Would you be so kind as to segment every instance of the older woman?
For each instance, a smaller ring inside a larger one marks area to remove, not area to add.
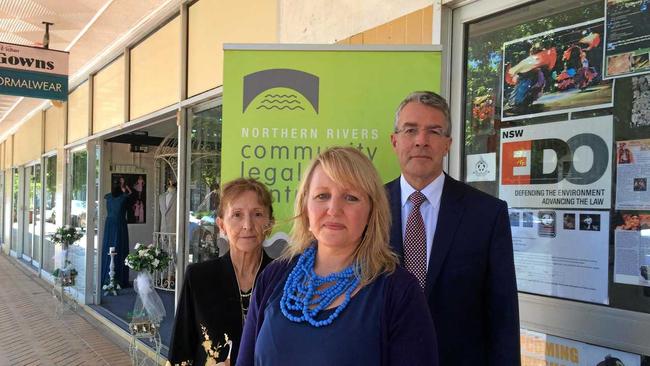
[[[222,233],[228,237],[230,251],[220,258],[192,265],[187,269],[176,314],[168,359],[172,365],[214,365],[225,360],[230,356],[230,365],[234,365],[242,332],[243,323],[249,307],[251,293],[254,289],[257,275],[272,261],[263,251],[262,244],[270,232],[273,224],[272,199],[268,189],[257,180],[240,178],[225,184],[217,214],[217,223]]]
[[[324,151],[310,166],[299,189],[295,205],[296,219],[292,233],[292,240],[283,260],[272,263],[261,276],[254,293],[244,331],[239,356],[239,365],[438,365],[434,327],[422,292],[416,279],[397,265],[397,257],[390,251],[388,242],[390,221],[389,207],[383,185],[369,159],[353,148],[336,147]]]

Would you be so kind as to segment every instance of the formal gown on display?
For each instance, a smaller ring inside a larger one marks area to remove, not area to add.
[[[128,286],[129,271],[128,267],[124,264],[125,259],[129,251],[129,246],[128,229],[126,217],[127,204],[128,194],[123,194],[115,198],[111,193],[105,195],[107,211],[107,215],[104,230],[102,252],[102,272],[101,285],[107,284],[109,280],[109,270],[110,258],[108,255],[110,247],[115,247],[116,254],[114,259],[115,271],[115,282],[124,287]]]

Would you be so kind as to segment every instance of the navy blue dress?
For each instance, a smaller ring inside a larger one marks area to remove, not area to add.
[[[109,280],[109,273],[110,258],[108,255],[110,247],[114,247],[117,254],[114,258],[115,274],[115,281],[123,288],[128,287],[129,271],[128,267],[124,263],[125,259],[129,251],[129,246],[128,229],[126,217],[127,203],[128,194],[123,194],[117,197],[113,197],[111,193],[104,196],[107,202],[107,215],[104,228],[102,251],[102,265],[101,286],[107,284]]]
[[[261,328],[255,347],[255,365],[308,365],[312,366],[377,365],[381,365],[381,318],[382,302],[377,300],[383,298],[385,276],[381,276],[354,295],[348,305],[330,325],[316,328],[304,322],[296,323],[288,320],[281,312],[279,303],[283,292],[283,286],[278,286],[270,299],[265,311],[265,320]],[[318,320],[326,318],[337,308],[331,308],[320,314]]]

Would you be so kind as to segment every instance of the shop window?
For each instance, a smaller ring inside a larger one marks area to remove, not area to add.
[[[466,25],[465,70],[462,155],[464,180],[478,189],[507,201],[509,205],[519,291],[646,313],[650,312],[650,195],[647,186],[650,175],[650,80],[647,43],[635,51],[625,50],[622,45],[634,42],[635,32],[649,29],[634,13],[643,13],[642,2],[627,2],[633,6],[625,11],[615,8],[617,2],[547,0],[510,10]],[[628,34],[622,33],[617,27],[625,21],[638,29]]]
[[[69,246],[68,253],[68,259],[71,263],[78,273],[77,279],[86,279],[86,262],[85,258],[87,250],[87,197],[88,183],[87,179],[88,159],[88,153],[86,149],[70,152],[70,156],[68,192],[68,224],[85,234],[73,245]],[[77,281],[76,288],[80,294],[85,294],[85,280]]]
[[[17,251],[20,244],[18,236],[18,209],[19,187],[19,174],[17,168],[10,169],[12,173],[11,188],[11,227],[11,250]]]
[[[227,243],[225,239],[219,237],[219,230],[216,224],[216,211],[219,204],[220,174],[220,162],[222,119],[222,106],[209,106],[202,109],[197,108],[192,111],[189,137],[191,156],[189,190],[189,223],[188,240],[189,252],[188,263],[200,262],[220,256],[227,250]]]
[[[44,214],[42,218],[43,222],[44,243],[43,248],[43,268],[47,273],[52,273],[54,269],[55,244],[50,241],[51,236],[56,230],[58,220],[56,216],[56,180],[57,156],[53,155],[45,158],[44,181]]]

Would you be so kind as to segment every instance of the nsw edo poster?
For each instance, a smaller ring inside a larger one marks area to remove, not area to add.
[[[222,141],[222,183],[238,177],[256,178],[268,186],[273,196],[276,233],[268,240],[267,246],[279,239],[285,239],[290,227],[294,200],[298,185],[311,160],[321,151],[330,146],[352,146],[366,155],[374,164],[385,182],[399,176],[399,167],[391,147],[389,137],[394,128],[394,117],[397,106],[408,93],[417,90],[439,90],[441,72],[441,57],[439,49],[434,46],[414,47],[387,47],[256,45],[225,45],[224,65],[224,112]]]
[[[588,209],[609,209],[611,205],[611,168],[613,121],[610,115],[590,118],[501,129],[501,153],[499,197],[508,202],[510,207]]]

